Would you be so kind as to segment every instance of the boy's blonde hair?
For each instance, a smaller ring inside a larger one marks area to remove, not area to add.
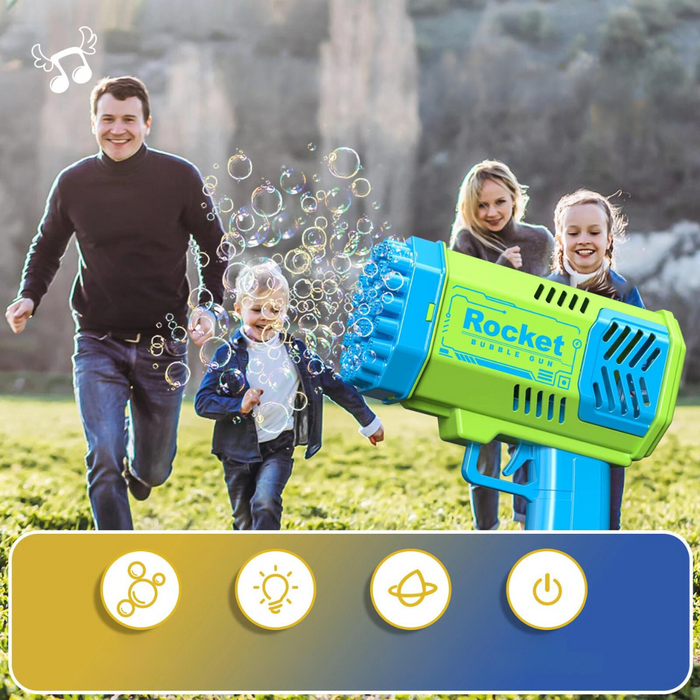
[[[526,193],[527,186],[520,184],[514,174],[506,164],[496,160],[484,160],[471,168],[465,177],[460,187],[455,216],[450,237],[450,249],[455,247],[459,233],[466,229],[485,246],[502,252],[505,248],[496,235],[491,232],[480,224],[478,213],[479,200],[484,181],[491,180],[505,187],[510,193],[514,201],[513,218],[517,223],[523,220],[529,197]]]
[[[607,197],[597,192],[586,189],[580,189],[575,192],[561,197],[555,208],[554,218],[555,228],[555,250],[553,256],[553,270],[558,273],[565,274],[563,237],[565,233],[564,226],[564,217],[567,210],[574,206],[592,204],[600,207],[605,214],[607,225],[607,231],[610,239],[605,252],[605,258],[607,265],[603,264],[598,274],[586,282],[582,288],[594,293],[612,297],[617,295],[610,279],[609,270],[615,268],[615,244],[623,243],[627,220],[619,206],[612,204]]]
[[[288,283],[279,266],[271,259],[260,263],[246,266],[236,279],[235,288],[235,298],[236,304],[242,304],[245,298],[263,301],[271,296],[281,291],[284,296],[284,305],[288,307],[290,294]]]

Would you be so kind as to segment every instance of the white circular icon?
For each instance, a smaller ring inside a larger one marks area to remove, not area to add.
[[[276,630],[289,628],[297,624],[306,617],[314,604],[316,593],[316,586],[313,573],[305,561],[296,555],[285,550],[268,550],[255,555],[244,564],[237,577],[235,587],[236,599],[241,610],[248,619],[259,627]]]
[[[101,597],[106,610],[115,621],[124,626],[134,629],[149,629],[162,623],[173,613],[179,601],[180,591],[179,580],[173,567],[161,556],[148,551],[136,551],[121,556],[108,567],[103,576],[101,584]]]
[[[451,596],[451,584],[449,575],[443,564],[434,556],[424,551],[409,549],[395,552],[384,559],[377,567],[371,580],[370,591],[372,602],[378,614],[387,622],[393,626],[401,629],[412,630],[424,628],[436,622],[446,610]]]
[[[509,604],[514,614],[527,625],[536,629],[551,630],[563,627],[573,621],[581,612],[585,604],[587,596],[587,580],[581,567],[572,557],[561,551],[550,549],[544,549],[531,552],[519,559],[510,571],[506,586],[506,592]]]

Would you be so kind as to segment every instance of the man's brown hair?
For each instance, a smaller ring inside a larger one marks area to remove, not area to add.
[[[141,101],[144,117],[144,121],[148,121],[150,114],[150,104],[148,91],[144,83],[137,78],[130,76],[123,76],[116,78],[105,77],[101,79],[92,90],[90,98],[91,112],[92,117],[95,118],[97,113],[97,105],[100,98],[105,94],[112,94],[116,100],[125,100],[131,97],[136,97]]]

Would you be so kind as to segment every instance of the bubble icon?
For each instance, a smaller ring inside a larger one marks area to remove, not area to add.
[[[102,578],[100,589],[102,601],[109,615],[119,624],[132,629],[149,629],[165,622],[174,612],[179,602],[180,590],[178,576],[171,564],[162,557],[152,552],[144,551],[134,551],[120,557],[107,568]]]

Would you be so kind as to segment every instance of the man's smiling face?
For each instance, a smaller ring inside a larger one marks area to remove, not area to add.
[[[123,100],[118,100],[111,93],[106,93],[98,100],[96,114],[92,120],[92,130],[101,149],[110,158],[115,161],[127,160],[139,150],[150,130],[151,118],[144,120],[143,105],[138,97],[133,96]]]

